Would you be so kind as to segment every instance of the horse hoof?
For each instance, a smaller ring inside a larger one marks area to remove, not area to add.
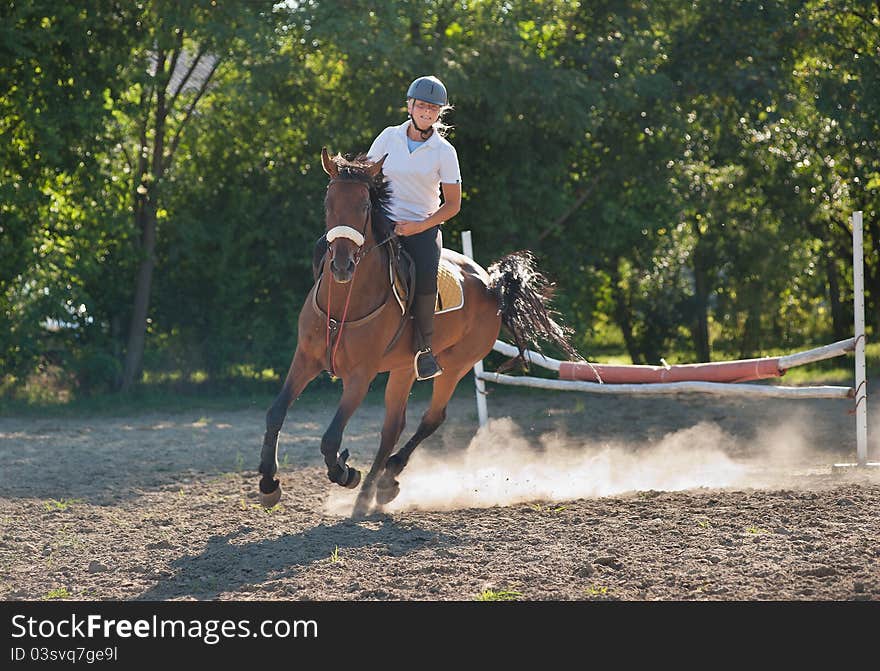
[[[376,495],[376,499],[379,504],[382,505],[388,504],[398,496],[400,489],[399,483],[395,481],[391,487],[383,487],[377,488]]]
[[[277,486],[274,491],[268,493],[260,492],[260,499],[261,505],[265,508],[271,508],[278,504],[282,496],[282,488],[280,482],[276,480]]]
[[[355,503],[352,514],[352,519],[356,520],[360,520],[365,518],[369,515],[371,511],[371,507],[369,503],[365,503],[359,500]]]
[[[356,488],[360,484],[361,478],[361,474],[359,470],[352,467],[348,467],[348,477],[346,482],[343,486],[347,488],[352,489]]]

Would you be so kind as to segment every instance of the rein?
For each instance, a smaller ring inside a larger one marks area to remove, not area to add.
[[[342,229],[334,238],[345,237],[360,245],[353,258],[355,265],[343,310],[342,316],[340,321],[332,319],[330,315],[332,278],[328,281],[327,294],[326,344],[328,359],[328,372],[335,377],[335,357],[342,339],[342,333],[345,326],[357,269],[361,260],[371,252],[385,244],[395,237],[393,230],[382,242],[375,243],[365,251],[363,249],[366,233],[371,224],[372,218],[372,204],[367,213],[363,233],[349,227],[337,227],[331,230]],[[384,308],[388,301],[388,295],[378,309],[366,317],[355,321],[355,323],[366,321]],[[328,252],[331,260],[333,257],[332,240],[328,240]],[[352,234],[357,234],[360,238],[360,242],[354,238]],[[333,178],[328,185],[332,184],[338,180]],[[338,332],[333,333],[337,326]],[[347,233],[346,228],[352,233]]]
[[[330,312],[332,279],[328,282],[327,301],[326,345],[329,356],[329,371],[335,378],[335,368],[334,366],[335,356],[342,339],[342,332],[345,325],[345,320],[348,310],[358,264],[355,262],[355,269],[353,272],[341,319],[338,323],[339,329],[335,339],[336,341],[331,352],[331,321]]]

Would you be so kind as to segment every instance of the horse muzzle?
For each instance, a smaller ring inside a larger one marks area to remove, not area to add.
[[[334,258],[331,264],[331,272],[335,281],[341,284],[345,284],[351,281],[356,267],[354,260],[350,259],[346,262]]]

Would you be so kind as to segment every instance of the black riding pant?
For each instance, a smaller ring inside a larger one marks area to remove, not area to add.
[[[437,294],[437,274],[442,246],[442,232],[439,224],[429,229],[418,234],[398,238],[404,248],[414,261],[416,269],[416,281],[415,294]]]

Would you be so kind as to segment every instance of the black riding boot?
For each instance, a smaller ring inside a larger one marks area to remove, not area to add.
[[[441,375],[442,371],[431,350],[431,344],[433,332],[433,323],[436,294],[432,293],[416,294],[413,304],[413,308],[415,320],[414,329],[414,338],[416,350],[414,361],[415,372],[418,380],[427,380]]]

